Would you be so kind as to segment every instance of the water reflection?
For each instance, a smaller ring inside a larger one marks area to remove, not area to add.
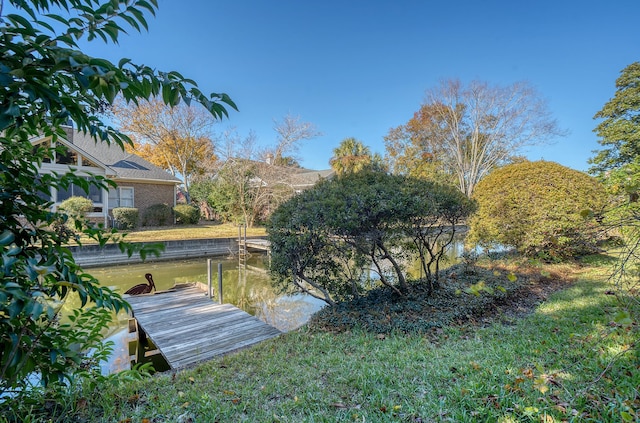
[[[266,256],[255,254],[247,260],[220,258],[213,258],[212,275],[212,284],[214,291],[214,300],[218,298],[218,282],[217,264],[222,262],[223,290],[223,302],[232,304],[276,327],[282,331],[287,331],[297,328],[306,322],[312,314],[323,306],[324,302],[304,294],[288,295],[280,295],[273,291],[267,269]],[[99,280],[101,285],[113,287],[122,293],[131,287],[145,281],[144,274],[152,273],[157,290],[169,289],[177,283],[194,282],[207,283],[207,259],[195,259],[112,266],[87,269],[88,272]]]

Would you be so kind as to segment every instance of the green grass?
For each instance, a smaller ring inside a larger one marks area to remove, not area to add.
[[[482,327],[469,325],[444,327],[428,335],[399,333],[377,334],[355,329],[339,333],[313,332],[305,328],[232,355],[181,372],[159,374],[149,379],[91,391],[68,418],[72,421],[131,422],[189,421],[196,422],[425,422],[451,421],[532,422],[591,421],[619,422],[626,418],[636,421],[640,418],[640,363],[637,351],[630,347],[637,341],[637,327],[626,328],[611,323],[616,310],[616,298],[605,293],[610,287],[603,272],[583,271],[576,282],[567,289],[556,293],[528,316]]]
[[[123,230],[122,233],[126,234],[125,240],[129,242],[159,242],[177,240],[182,240],[210,238],[238,238],[238,226],[232,224],[202,223],[195,225],[178,225],[162,227],[140,228],[136,230],[129,231]],[[246,236],[262,236],[266,235],[266,231],[264,227],[247,228]],[[94,240],[82,239],[83,243],[91,244]],[[241,235],[244,236],[244,228]]]

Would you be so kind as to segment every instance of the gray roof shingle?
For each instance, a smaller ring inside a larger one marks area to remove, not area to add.
[[[92,157],[116,173],[115,177],[119,179],[148,180],[159,181],[164,182],[181,183],[182,181],[163,169],[134,154],[124,151],[116,144],[108,144],[104,142],[96,142],[88,135],[82,132],[74,131],[73,136],[70,140],[74,146],[91,157]]]

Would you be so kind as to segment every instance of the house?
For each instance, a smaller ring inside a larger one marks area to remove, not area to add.
[[[239,166],[240,173],[250,173],[254,175],[250,180],[250,184],[255,188],[262,187],[264,188],[282,186],[288,187],[293,193],[298,194],[305,190],[310,188],[320,181],[326,179],[332,179],[335,175],[334,169],[314,170],[299,167],[274,165],[268,158],[265,162],[246,159],[229,159],[223,167],[231,165]]]
[[[105,226],[111,226],[113,220],[112,209],[118,207],[137,207],[141,216],[149,206],[160,203],[175,206],[177,189],[181,181],[169,173],[134,154],[124,151],[116,144],[108,144],[104,142],[96,142],[88,135],[67,126],[67,140],[58,139],[57,143],[63,145],[66,150],[64,154],[56,152],[53,158],[43,163],[39,173],[54,173],[61,174],[73,169],[81,176],[88,178],[95,176],[107,177],[118,185],[114,188],[102,189],[91,185],[89,194],[77,186],[72,186],[66,189],[51,187],[51,198],[56,208],[62,202],[72,196],[87,197],[93,201],[94,211],[87,216],[94,222],[104,222]],[[44,143],[51,143],[50,137],[43,137],[32,140],[34,146]]]
[[[299,169],[292,169],[289,176],[291,183],[294,188],[296,193],[299,193],[313,186],[319,181],[327,179],[331,179],[335,176],[335,172],[333,169],[315,170],[301,168]]]

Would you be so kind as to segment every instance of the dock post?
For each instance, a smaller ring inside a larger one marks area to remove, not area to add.
[[[222,284],[223,278],[222,267],[222,263],[218,263],[218,302],[223,305],[223,297]]]
[[[207,296],[212,299],[212,259],[207,259],[207,279],[208,283]]]

